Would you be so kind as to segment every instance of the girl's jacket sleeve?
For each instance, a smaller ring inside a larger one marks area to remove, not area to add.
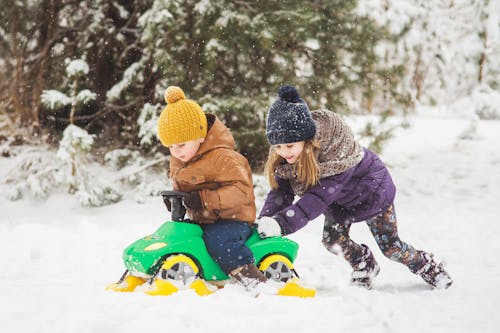
[[[275,176],[275,178],[279,186],[277,189],[272,189],[268,194],[262,209],[260,213],[259,218],[265,216],[272,216],[280,210],[292,204],[293,203],[294,195],[293,191],[288,181],[280,178]]]
[[[289,204],[285,207],[280,209],[272,214],[274,219],[279,223],[284,235],[293,233],[303,227],[309,222],[325,212],[329,206],[342,196],[342,189],[345,182],[345,174],[340,174],[329,177],[322,178],[318,184],[308,189],[300,199],[294,204]],[[266,213],[261,215],[269,216]],[[268,197],[272,194],[272,190]],[[266,199],[266,204],[269,202]],[[270,208],[270,213],[273,213]],[[275,191],[280,191],[280,189]]]

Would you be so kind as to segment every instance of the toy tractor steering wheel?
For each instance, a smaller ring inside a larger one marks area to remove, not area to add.
[[[188,194],[186,192],[174,191],[163,191],[159,194],[161,194],[166,205],[167,205],[167,200],[170,202],[172,219],[174,221],[182,221],[184,218],[186,212],[186,208],[184,206],[182,202],[182,198]]]

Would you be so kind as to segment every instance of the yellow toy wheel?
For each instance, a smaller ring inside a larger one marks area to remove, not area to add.
[[[173,255],[168,257],[164,260],[158,273],[157,278],[164,280],[173,280],[181,282],[185,285],[189,284],[196,277],[199,272],[199,269],[196,263],[189,257],[185,255],[179,254],[177,255]]]
[[[277,282],[286,282],[295,277],[293,265],[291,261],[286,257],[282,255],[278,254],[274,254],[268,256],[261,261],[259,265],[259,268],[268,279],[271,279]]]

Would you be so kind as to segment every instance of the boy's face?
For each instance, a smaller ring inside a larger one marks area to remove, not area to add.
[[[188,162],[194,157],[200,146],[204,141],[206,139],[203,138],[181,143],[171,145],[169,148],[171,155],[183,162]]]
[[[277,154],[286,160],[286,162],[290,164],[294,164],[297,161],[301,154],[304,148],[305,142],[306,141],[300,141],[298,142],[290,143],[274,145],[274,148]]]

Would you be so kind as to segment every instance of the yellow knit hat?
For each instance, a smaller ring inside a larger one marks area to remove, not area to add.
[[[167,147],[171,145],[206,137],[207,133],[207,119],[202,109],[196,102],[187,99],[182,89],[176,86],[169,86],[165,92],[165,99],[167,105],[162,112],[159,118],[158,125],[158,136],[162,144]]]

